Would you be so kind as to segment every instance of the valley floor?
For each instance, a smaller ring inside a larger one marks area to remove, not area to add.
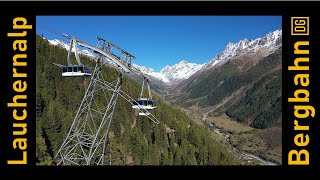
[[[280,127],[276,127],[265,129],[255,129],[246,125],[244,125],[232,120],[226,115],[219,117],[212,117],[208,116],[208,113],[201,113],[197,111],[191,110],[182,109],[191,119],[211,132],[212,135],[222,143],[226,145],[231,147],[235,152],[240,160],[246,165],[280,165],[282,161],[281,156],[282,154],[281,129]]]

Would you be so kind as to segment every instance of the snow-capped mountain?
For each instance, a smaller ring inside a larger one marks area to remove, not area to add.
[[[149,68],[135,64],[132,65],[137,69],[140,70],[142,74],[149,76],[153,76],[152,77],[165,83],[168,83],[177,80],[186,79],[192,75],[194,73],[203,67],[203,65],[201,65],[193,63],[189,63],[184,60],[176,64],[171,67],[167,66],[160,71],[161,72],[156,72],[156,71],[150,68]],[[50,44],[64,48],[69,51],[70,45],[70,44],[57,39],[52,39],[54,40],[48,40]],[[86,55],[90,57],[95,57],[95,55],[87,50],[83,50],[79,51],[81,54]],[[74,48],[73,47],[72,52],[74,52]]]
[[[179,80],[188,78],[199,70],[204,66],[204,64],[188,63],[187,61],[183,60],[172,66],[166,66],[159,72],[162,74],[166,77],[171,81]]]
[[[263,37],[252,40],[244,39],[236,43],[229,42],[223,51],[221,52],[210,61],[208,63],[204,64],[188,63],[187,61],[183,60],[172,66],[167,65],[159,72],[157,72],[152,69],[141,66],[135,65],[142,73],[146,75],[151,76],[166,83],[173,82],[179,80],[189,79],[188,78],[201,70],[209,69],[217,64],[221,65],[234,57],[243,54],[252,53],[252,54],[262,49],[265,55],[265,56],[271,53],[282,45],[282,30],[277,30],[263,36]]]
[[[279,48],[282,44],[282,30],[276,30],[260,38],[254,39],[255,40],[250,40],[244,39],[236,43],[233,43],[229,42],[224,50],[215,57],[208,63],[207,62],[206,68],[210,68],[214,66],[219,63],[220,64],[224,63],[225,62],[238,55],[246,53],[255,53],[256,51],[264,49],[266,53],[270,53]]]
[[[183,60],[172,66],[166,65],[160,72],[156,72],[155,70],[134,64],[134,66],[138,69],[144,74],[150,76],[151,76],[166,83],[172,82],[174,81],[186,79],[188,78],[203,67],[204,65],[205,64],[188,63],[187,61]]]
[[[236,43],[229,42],[223,51],[216,55],[212,60],[204,64],[188,63],[185,59],[172,66],[167,65],[162,69],[158,72],[150,68],[149,68],[135,64],[132,65],[137,69],[143,74],[152,78],[169,84],[176,81],[188,79],[188,78],[196,73],[201,71],[210,69],[217,64],[221,65],[234,57],[243,54],[252,53],[262,50],[266,55],[271,53],[275,50],[282,46],[282,30],[276,30],[260,38],[255,39],[251,40],[244,39]],[[52,40],[48,40],[51,44],[65,48],[67,50],[69,50],[70,46],[69,44],[57,39]],[[81,50],[80,53],[88,56],[92,58],[96,56],[87,50]],[[113,64],[110,62],[111,66]],[[71,50],[74,52],[74,49]]]
[[[142,66],[136,65],[138,64],[133,64],[134,67],[140,71],[141,71],[142,74],[149,76],[151,76],[166,83],[169,83],[170,81],[165,75],[160,72],[157,72],[154,70],[153,69]]]
[[[68,52],[70,48],[70,44],[57,39],[52,39],[54,40],[48,40],[50,44],[57,46],[59,46],[66,49]],[[85,48],[84,50],[80,50],[79,53],[90,57],[93,58],[96,56],[87,50]],[[72,48],[72,52],[75,52],[75,50],[76,49]],[[78,49],[79,51],[79,46]]]

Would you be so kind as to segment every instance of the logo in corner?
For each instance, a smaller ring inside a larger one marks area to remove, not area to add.
[[[291,35],[309,35],[309,17],[291,17]]]

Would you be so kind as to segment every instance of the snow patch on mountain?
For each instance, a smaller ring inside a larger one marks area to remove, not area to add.
[[[270,53],[275,50],[282,46],[282,30],[276,30],[260,38],[253,40],[244,39],[236,43],[229,42],[223,51],[216,55],[212,60],[207,63],[203,64],[190,63],[185,60],[179,62],[172,66],[167,65],[162,69],[158,73],[153,69],[142,66],[135,64],[132,65],[146,76],[150,76],[163,82],[167,83],[171,83],[180,80],[188,79],[191,76],[197,72],[204,69],[209,69],[218,64],[222,65],[221,64],[227,61],[236,56],[246,53],[254,53],[260,49],[264,49]],[[48,40],[50,44],[62,47],[69,51],[70,45],[64,42],[57,39],[52,40]],[[89,57],[93,58],[96,56],[88,50],[81,50],[80,53]],[[71,51],[74,52],[74,47]]]
[[[250,53],[248,52],[254,53],[259,50],[261,49],[265,49],[270,53],[279,48],[282,44],[282,30],[278,30],[271,32],[260,38],[254,39],[255,40],[250,40],[244,39],[236,43],[233,43],[229,42],[224,50],[217,55],[208,63],[207,62],[206,68],[210,68],[216,65],[221,63],[221,64],[229,60],[234,57],[243,53]]]
[[[201,69],[204,65],[205,64],[188,63],[187,61],[183,60],[172,66],[166,66],[159,72],[162,74],[166,77],[171,81],[173,81],[185,79],[189,78],[192,75]]]
[[[151,76],[166,83],[169,83],[170,81],[165,75],[159,72],[157,72],[154,70],[153,69],[142,66],[136,65],[138,64],[133,64],[133,66],[144,74],[144,75]]]
[[[57,39],[52,39],[54,40],[48,40],[50,44],[57,46],[59,46],[67,50],[68,52],[70,48],[70,44]],[[95,56],[94,54],[85,49],[84,50],[80,50],[78,46],[79,53],[85,55],[89,57],[94,58]],[[73,47],[71,51],[74,52],[75,52],[75,48]]]
[[[170,83],[179,80],[187,79],[188,78],[195,73],[201,69],[204,65],[205,64],[188,63],[187,61],[183,60],[172,66],[167,65],[162,69],[158,72],[150,68],[148,68],[134,64],[134,66],[138,69],[144,74],[150,76],[151,76],[166,83]]]

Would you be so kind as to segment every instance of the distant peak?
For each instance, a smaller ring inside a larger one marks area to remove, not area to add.
[[[281,30],[277,30],[270,32],[261,38],[267,39],[274,38],[278,38],[282,37],[282,30],[280,29]]]
[[[172,66],[166,66],[159,72],[164,76],[168,79],[168,80],[173,81],[177,80],[186,79],[188,78],[203,67],[205,65],[203,64],[190,63],[185,60],[181,60],[181,61]]]
[[[230,42],[229,41],[226,47],[226,48],[234,46],[234,43]]]
[[[163,68],[161,69],[164,70],[171,68],[169,65],[167,65]]]
[[[181,60],[178,64],[184,64],[189,63],[185,60]]]
[[[159,71],[161,72],[159,73],[162,73],[168,70],[169,68],[170,70],[170,66],[168,65],[167,65]]]
[[[235,43],[229,41],[225,48],[225,49],[218,54],[208,63],[208,67],[212,67],[220,62],[225,62],[243,52],[243,53],[250,52],[252,53],[258,51],[258,50],[263,48],[270,52],[271,52],[277,48],[282,45],[282,31],[283,30],[279,29],[271,32],[261,37],[255,39],[251,39],[249,40],[245,38]]]
[[[282,29],[277,29],[279,30],[272,31],[271,33],[282,33]]]

